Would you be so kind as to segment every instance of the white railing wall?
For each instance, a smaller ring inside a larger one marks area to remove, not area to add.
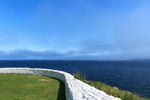
[[[66,98],[66,100],[121,100],[121,99],[109,95],[104,92],[97,89],[79,80],[74,78],[71,74],[61,71],[49,69],[33,68],[0,68],[0,73],[13,73],[26,74],[30,74],[46,76],[55,78],[60,80],[64,82],[65,86]]]

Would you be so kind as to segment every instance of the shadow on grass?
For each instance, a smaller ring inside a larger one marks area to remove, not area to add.
[[[59,80],[60,84],[59,86],[59,90],[57,100],[66,100],[65,90],[65,86],[63,82]]]

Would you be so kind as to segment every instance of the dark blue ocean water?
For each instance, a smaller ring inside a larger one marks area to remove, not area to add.
[[[46,68],[60,70],[65,71],[71,73],[71,74],[77,70],[81,71],[82,73],[86,73],[87,80],[100,81],[107,84],[111,86],[117,87],[122,90],[128,91],[139,94],[142,96],[149,97],[150,99],[150,61],[43,61],[37,60],[39,61],[35,61],[29,60],[31,61],[0,61],[0,67],[23,67]]]

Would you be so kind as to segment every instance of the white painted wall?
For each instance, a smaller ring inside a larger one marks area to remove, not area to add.
[[[46,76],[55,78],[60,80],[64,82],[65,83],[66,99],[69,100],[120,100],[122,99],[116,98],[114,97],[109,95],[104,92],[97,89],[79,80],[74,78],[71,74],[61,71],[48,69],[32,68],[0,68],[0,73],[15,73],[26,74],[30,74]]]

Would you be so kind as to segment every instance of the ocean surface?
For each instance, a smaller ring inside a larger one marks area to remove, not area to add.
[[[109,85],[113,87],[117,87],[122,90],[127,91],[129,91],[133,93],[136,93],[142,96],[150,98],[150,61],[57,61],[39,60],[35,60],[17,61],[6,61],[2,60],[1,62],[0,60],[0,67],[21,67],[40,68],[44,68],[60,70],[68,72],[72,74],[72,73],[77,71],[78,70],[86,74],[87,81],[88,80],[96,81],[100,81]]]

